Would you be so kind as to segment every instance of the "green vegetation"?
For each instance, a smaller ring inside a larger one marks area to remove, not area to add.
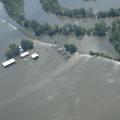
[[[61,27],[57,25],[53,26],[51,26],[47,23],[43,24],[41,24],[36,21],[27,21],[27,20],[23,22],[23,26],[26,28],[31,30],[34,31],[35,35],[38,36],[42,35],[43,34],[49,34],[47,35],[52,36],[58,33],[63,35],[67,36],[71,34],[75,35],[77,37],[85,35],[85,34],[90,35],[92,33],[94,34],[92,35],[101,36],[105,36],[107,31],[108,31],[108,28],[106,24],[104,23],[106,22],[100,22],[96,23],[94,28],[88,29],[83,28],[77,25],[68,24]]]
[[[19,54],[20,56],[20,51],[19,46],[18,46],[15,44],[11,44],[10,43],[9,48],[6,52],[5,55],[7,59],[10,59],[18,56]],[[33,49],[34,45],[33,47],[33,42],[29,40],[23,40],[25,39],[21,40],[21,47],[22,47],[24,51]]]
[[[65,44],[64,46],[66,51],[70,52],[70,54],[72,54],[76,52],[77,51],[77,47],[73,44]]]
[[[92,56],[96,56],[106,58],[111,59],[117,61],[119,61],[120,63],[120,58],[113,58],[110,56],[104,53],[102,53],[90,51],[89,54]]]
[[[96,23],[95,26],[93,34],[99,36],[105,36],[107,31],[107,27],[105,23],[103,22],[99,22],[101,23]]]
[[[67,35],[65,36],[72,34],[76,35],[77,37],[80,36],[84,35],[86,32],[86,30],[85,29],[80,27],[80,26],[68,24],[63,26],[64,27],[57,26],[59,25],[51,26],[47,23],[43,24],[41,24],[36,21],[27,21],[27,20],[23,22],[23,26],[26,28],[31,30],[34,31],[35,35],[38,36],[42,35],[43,34],[49,34],[47,35],[52,36],[58,33],[63,35]]]
[[[120,16],[120,8],[118,9],[111,8],[109,11],[99,11],[97,14],[98,19],[99,18],[112,17],[116,17]]]
[[[93,56],[98,56],[110,59],[113,59],[111,56],[107,55],[104,53],[102,53],[90,51],[89,54]]]
[[[114,46],[116,50],[116,52],[117,50],[120,55],[120,19],[113,21],[112,24],[110,31],[110,41]]]
[[[10,43],[9,48],[6,52],[5,55],[7,59],[12,59],[10,58],[17,57],[18,56],[20,52],[19,51],[19,47],[15,44],[11,44]]]
[[[32,41],[23,39],[21,42],[21,46],[23,49],[25,51],[33,49],[34,45],[33,47],[33,42]]]

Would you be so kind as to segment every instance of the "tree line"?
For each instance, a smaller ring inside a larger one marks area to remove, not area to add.
[[[100,18],[112,17],[116,17],[120,16],[120,8],[118,9],[111,8],[109,11],[100,11],[97,13],[97,17]]]
[[[120,19],[116,19],[118,20],[113,21],[109,32],[110,39],[109,39],[111,43],[112,43],[115,48],[115,49],[120,55]]]
[[[62,6],[61,5],[58,1],[59,0],[40,0],[41,3],[44,10],[47,12],[53,13],[53,14],[61,16],[66,16],[72,18],[81,18],[90,17],[88,18],[92,17],[95,17],[95,13],[93,9],[92,8],[86,9],[85,8],[73,9],[66,8]],[[112,17],[116,17],[120,16],[120,8],[118,9],[111,8],[109,11],[100,11],[97,13],[97,17],[99,18]]]
[[[92,56],[101,57],[113,60],[120,62],[120,58],[114,58],[104,53],[96,52],[91,51],[88,53]]]
[[[43,34],[48,34],[46,35],[52,36],[58,33],[66,36],[73,34],[74,35],[77,37],[82,36],[86,34],[88,35],[92,34],[98,36],[106,36],[106,32],[108,31],[108,27],[106,23],[104,22],[100,22],[96,23],[94,27],[90,29],[87,29],[83,28],[80,26],[72,24],[67,24],[63,26],[56,25],[52,26],[51,26],[47,23],[43,24],[37,23],[39,22],[32,20],[34,21],[30,21],[26,20],[22,22],[22,25],[27,29],[33,30],[32,31],[36,34],[34,35],[39,36]]]

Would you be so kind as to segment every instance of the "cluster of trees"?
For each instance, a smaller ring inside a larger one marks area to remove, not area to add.
[[[10,43],[9,48],[6,52],[5,55],[7,59],[14,58],[12,57],[17,57],[19,54],[20,53],[19,48],[16,44],[11,44]]]
[[[116,50],[116,52],[117,50],[120,55],[120,19],[113,21],[112,24],[110,31],[110,41],[114,46]]]
[[[120,16],[120,8],[118,9],[111,8],[109,11],[99,11],[97,14],[98,19],[99,18],[112,17],[116,17]]]
[[[29,40],[25,39],[24,39],[22,40],[21,41],[21,46],[24,51],[30,50],[33,49],[34,45],[33,47],[33,42]]]
[[[6,51],[5,55],[7,59],[10,59],[16,57],[20,54],[20,50],[19,46],[18,46],[15,44],[10,44],[9,47],[10,48]],[[33,42],[32,41],[23,39],[21,42],[21,47],[24,51],[28,50],[33,49]]]
[[[93,35],[101,36],[105,36],[107,31],[108,31],[108,28],[105,22],[100,22],[96,23],[94,28],[90,29],[86,29],[81,27],[81,26],[71,24],[67,24],[63,26],[61,26],[61,27],[57,25],[53,26],[51,26],[47,23],[43,24],[37,23],[39,22],[32,20],[34,21],[29,21],[25,19],[24,19],[22,23],[22,27],[23,26],[27,29],[33,30],[32,31],[36,34],[34,35],[39,36],[43,34],[49,34],[47,35],[52,36],[58,33],[63,35],[67,36],[71,34],[75,35],[77,37],[82,36],[86,34],[91,35],[89,34],[93,33]]]
[[[67,35],[66,36],[70,34],[73,34],[77,36],[77,37],[85,34],[86,32],[86,30],[85,29],[80,27],[80,26],[68,24],[63,26],[64,27],[57,26],[59,25],[51,26],[47,23],[43,24],[41,24],[36,21],[32,21],[24,20],[22,25],[26,28],[29,29],[30,29],[34,32],[36,36],[39,36],[43,34],[49,34],[47,35],[52,36],[58,33],[63,35]]]
[[[59,3],[58,0],[40,0],[41,4],[42,4],[43,8],[46,12],[50,12],[60,16],[64,16],[78,18],[91,17],[95,16],[93,10],[94,9],[89,9],[87,10],[84,8],[70,10],[70,9],[62,7]]]
[[[51,26],[47,23],[41,24],[36,21],[32,20],[34,21],[29,21],[25,19],[24,20],[23,18],[22,23],[21,25],[25,27],[27,29],[31,30],[36,34],[34,35],[39,36],[43,34],[49,34],[47,35],[52,36],[58,33],[66,36],[72,34],[76,36],[77,37],[82,36],[86,34],[91,35],[89,34],[93,33],[93,35],[101,36],[105,36],[108,29],[108,28],[105,22],[100,22],[96,23],[94,28],[90,29],[86,29],[81,27],[81,26],[71,24],[67,24],[63,26],[61,26],[61,27],[57,25],[53,26]]]
[[[104,22],[98,22],[100,23],[96,23],[93,31],[93,34],[99,36],[105,36],[108,29],[106,23]]]
[[[58,1],[59,0],[40,0],[40,1],[42,4],[43,9],[48,12],[56,13],[62,10],[62,8]],[[56,10],[57,10],[57,11],[56,12]]]
[[[90,17],[94,17],[95,16],[93,10],[94,9],[87,9],[83,8],[70,10],[71,9],[64,8],[64,9],[56,13],[56,15],[65,16],[73,18],[81,18]]]
[[[65,44],[64,46],[66,51],[67,51],[71,54],[75,53],[77,51],[77,47],[73,44]]]

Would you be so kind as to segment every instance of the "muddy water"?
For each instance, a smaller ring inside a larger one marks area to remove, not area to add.
[[[93,27],[96,22],[98,22],[98,20],[94,19],[71,19],[64,17],[56,17],[55,15],[46,13],[43,9],[41,4],[40,1],[41,0],[24,0],[24,7],[26,19],[27,17],[30,20],[36,20],[40,22],[40,23],[44,23],[46,22],[52,25],[59,24],[57,25],[62,25],[70,23],[70,24],[74,24],[79,25],[85,27]],[[119,0],[115,0],[113,3],[113,0],[99,0],[87,2],[83,2],[82,0],[59,0],[59,1],[62,5],[66,7],[73,8],[77,7],[79,8],[83,7],[88,8],[93,8],[96,12],[100,10],[107,10],[111,8],[111,7],[118,8],[119,8],[120,4]],[[106,23],[108,24],[111,20],[112,19],[105,19]]]
[[[70,8],[83,8],[81,7],[86,8],[92,8],[96,10],[109,10],[111,8],[119,8],[120,6],[120,1],[118,0],[93,0],[86,2],[83,1],[85,0],[58,0],[59,2],[60,3],[64,6]]]
[[[100,58],[92,58],[89,56],[74,56],[71,60],[67,61],[52,48],[36,43],[36,50],[31,52],[37,51],[41,57],[37,61],[33,61],[29,56],[26,58],[17,60],[16,64],[6,69],[4,69],[0,64],[0,119],[3,120],[66,120],[120,120],[120,113],[119,115],[120,108],[120,66],[117,62],[112,62],[108,60]],[[76,38],[72,36],[68,37],[58,35],[51,38],[47,36],[41,38],[41,40],[53,43],[56,41],[61,47],[67,42],[71,43],[74,42],[78,46],[79,50],[83,50],[87,52],[91,49],[97,51],[103,51],[112,55],[117,55],[112,46],[108,42],[105,38],[90,37]],[[4,53],[10,42],[14,42],[18,44],[22,38],[27,38],[23,34],[16,30],[6,23],[0,21],[0,62],[4,61]],[[0,16],[4,18],[8,17],[2,6],[0,8]]]
[[[37,120],[41,119],[42,120],[70,120],[68,119],[75,120],[82,120],[86,119],[93,120],[107,120],[120,119],[119,111],[120,107],[120,77],[119,73],[120,71],[120,65],[116,63],[107,60],[92,58],[88,56],[76,56],[67,63],[60,65],[60,61],[56,60],[57,57],[52,51],[51,62],[46,61],[42,52],[39,64],[31,61],[27,62],[30,64],[25,64],[27,65],[16,70],[15,75],[19,74],[18,78],[14,81],[15,76],[13,76],[13,79],[5,80],[1,80],[1,86],[5,86],[8,88],[0,87],[4,93],[7,97],[0,101],[0,118],[5,120],[9,119],[14,120],[33,120],[33,119]],[[18,68],[19,64],[5,71],[6,76],[14,70],[12,69]],[[52,65],[56,66],[57,64],[57,69],[52,70]],[[50,61],[50,56],[46,58]],[[22,70],[25,72],[18,72]],[[44,59],[44,64],[43,62]],[[20,78],[21,75],[21,80]]]

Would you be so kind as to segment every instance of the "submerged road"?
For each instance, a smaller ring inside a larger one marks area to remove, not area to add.
[[[18,30],[19,31],[29,38],[33,40],[40,41],[39,42],[39,44],[45,45],[46,47],[46,45],[51,47],[55,47],[57,45],[53,44],[42,42],[39,40],[37,40],[35,36],[33,35],[23,27],[12,21],[4,19],[0,17],[0,21],[9,25],[9,27],[10,27],[14,30]]]

